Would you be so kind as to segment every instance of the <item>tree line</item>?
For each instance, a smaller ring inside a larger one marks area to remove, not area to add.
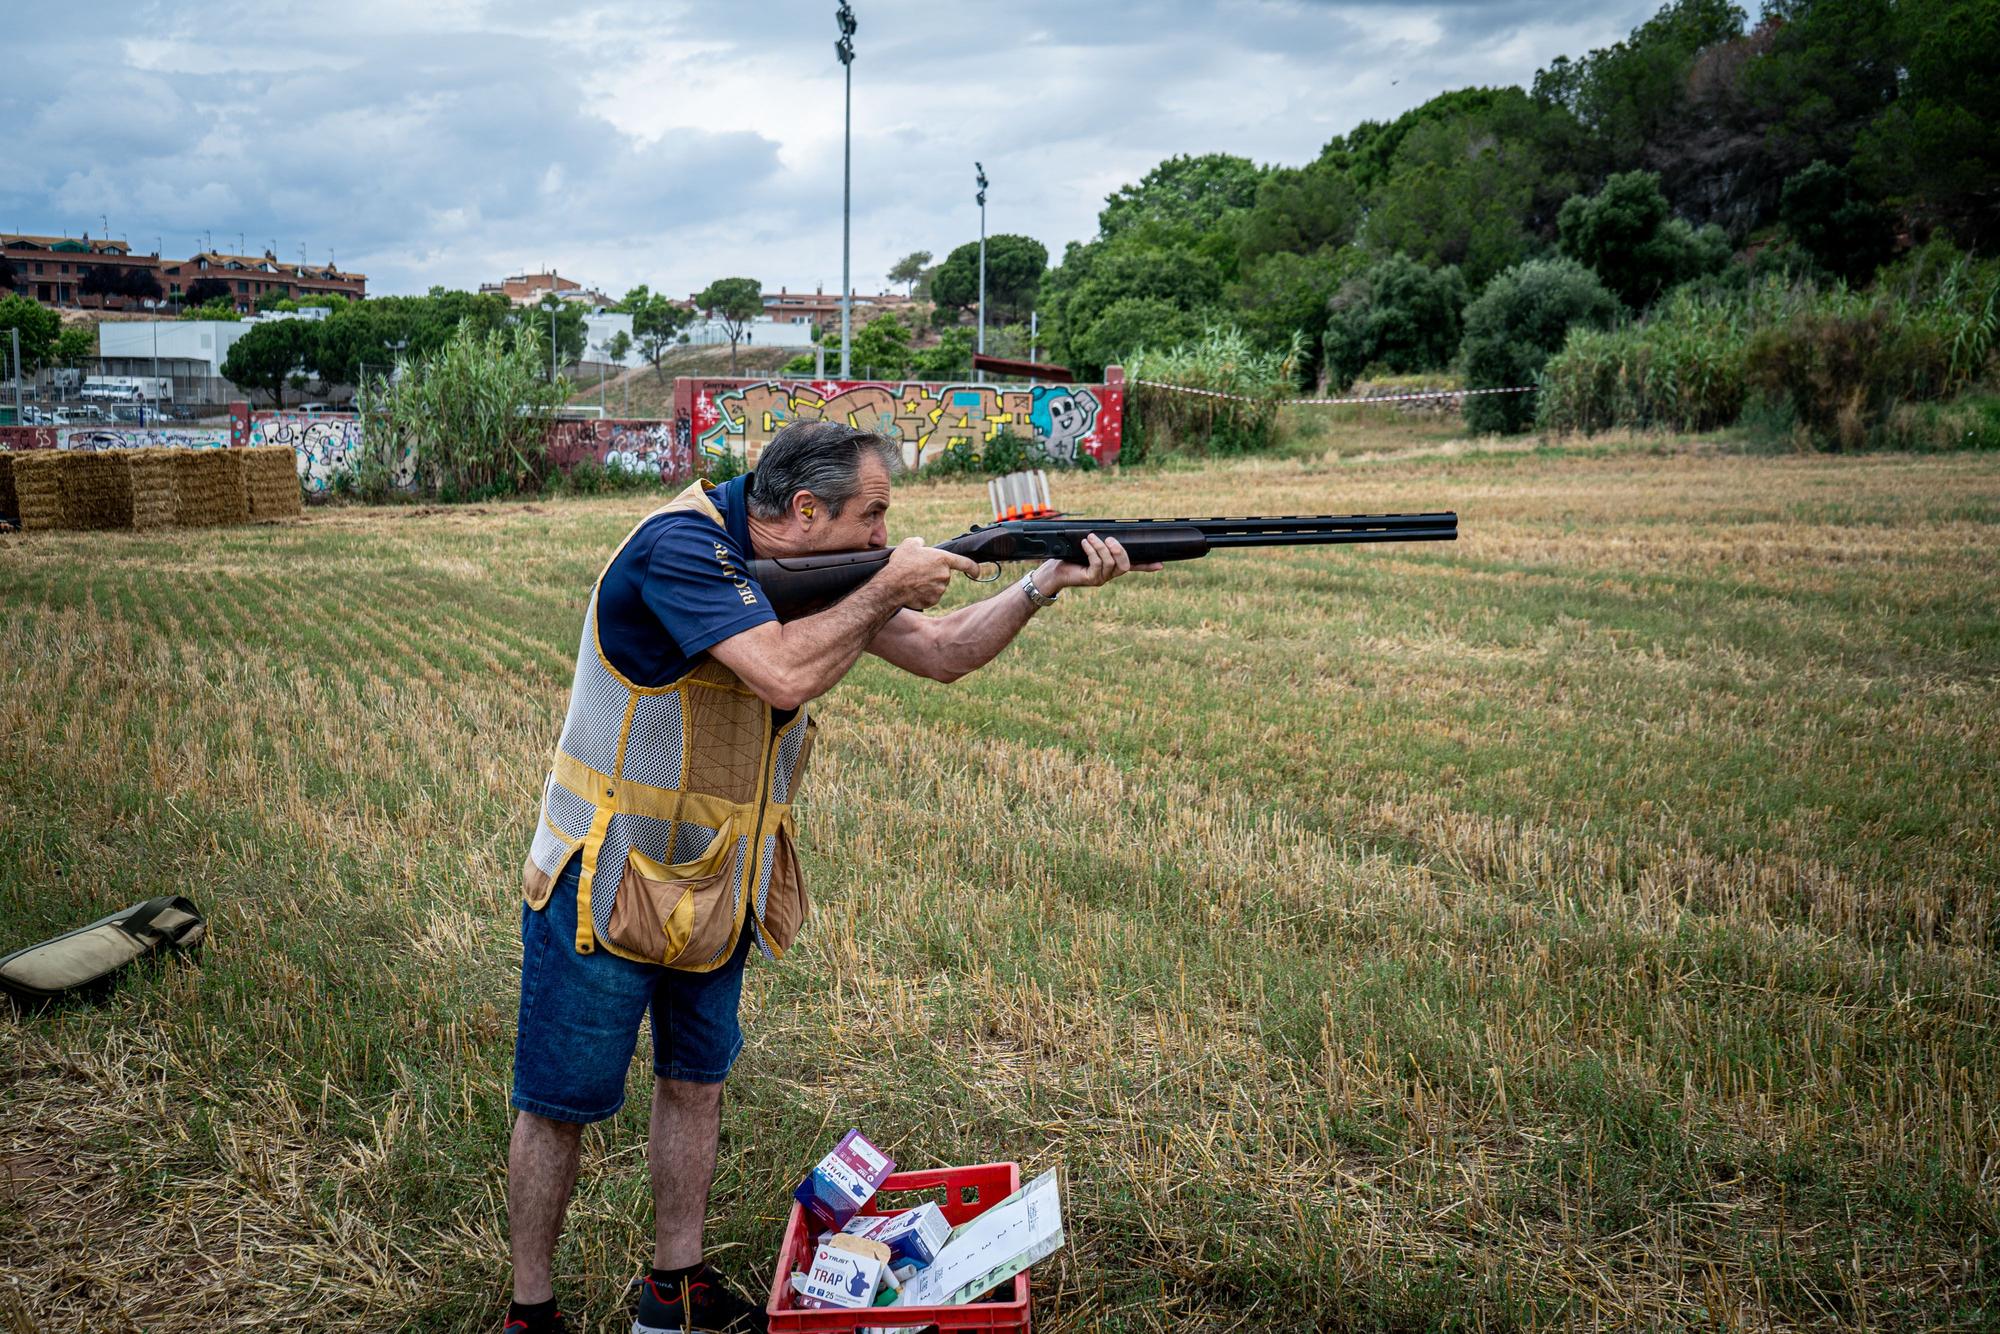
[[[1748,289],[1770,279],[1831,289],[1869,287],[1883,266],[1931,243],[1981,257],[2000,241],[2000,0],[1773,0],[1754,21],[1727,0],[1674,0],[1612,47],[1554,60],[1527,87],[1467,88],[1442,94],[1389,122],[1368,121],[1333,139],[1307,164],[1264,166],[1228,153],[1173,157],[1107,198],[1093,239],[1068,244],[1055,266],[1034,238],[1002,234],[987,238],[988,328],[1039,312],[1044,353],[1088,377],[1141,351],[1197,344],[1217,328],[1234,327],[1264,353],[1297,352],[1285,362],[1300,388],[1343,388],[1361,373],[1457,369],[1472,382],[1533,377],[1572,327],[1638,322],[1672,293]],[[920,251],[897,267],[897,279],[926,284],[942,328],[962,326],[976,301],[977,243],[965,244],[934,268]],[[1481,408],[1485,425],[1518,428],[1528,404]]]

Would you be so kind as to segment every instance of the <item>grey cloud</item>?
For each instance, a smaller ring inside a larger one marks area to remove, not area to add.
[[[794,80],[836,89],[831,3],[733,6],[618,0],[568,12],[525,0],[433,7],[308,6],[298,13],[226,0],[194,11],[142,3],[95,6],[91,41],[38,8],[12,30],[23,55],[0,90],[0,115],[35,132],[14,137],[0,191],[0,226],[77,231],[106,215],[137,244],[185,252],[198,229],[296,248],[367,269],[380,292],[476,282],[516,265],[547,262],[616,291],[636,281],[684,291],[724,272],[752,272],[773,284],[838,283],[840,158],[822,149],[838,130],[839,98],[777,124],[728,99],[676,104],[687,67],[640,67],[675,126],[651,142],[624,135],[607,120],[602,71],[627,69],[652,43],[713,45],[703,60],[740,74],[732,98],[776,97]],[[977,234],[970,163],[977,156],[993,175],[989,226],[1037,235],[1053,252],[1093,231],[1103,194],[1177,152],[1232,151],[1265,162],[1300,162],[1362,118],[1386,118],[1447,87],[1526,81],[1537,65],[1617,38],[1652,8],[1448,0],[1416,7],[1289,2],[1075,4],[1044,0],[942,6],[910,0],[854,0],[861,22],[856,78],[856,285],[871,286],[903,250],[945,251]]]

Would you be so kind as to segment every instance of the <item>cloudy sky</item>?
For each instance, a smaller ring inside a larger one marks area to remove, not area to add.
[[[0,108],[8,143],[0,169],[0,230],[113,235],[176,259],[201,247],[266,249],[367,272],[375,294],[460,286],[547,266],[616,294],[638,281],[678,295],[734,273],[796,288],[840,286],[842,95],[832,0],[564,4],[559,0],[345,0],[341,3],[76,3],[11,6]],[[880,290],[895,259],[916,248],[942,255],[977,233],[973,160],[989,172],[988,229],[1033,234],[1058,256],[1065,241],[1090,237],[1104,196],[1174,153],[1227,152],[1296,165],[1361,119],[1387,119],[1448,88],[1528,82],[1539,65],[1616,40],[1658,7],[1652,0],[1459,0],[1440,4],[1362,5],[1273,0],[1141,4],[1052,0],[853,0],[859,19],[854,86],[854,279],[857,290]]]

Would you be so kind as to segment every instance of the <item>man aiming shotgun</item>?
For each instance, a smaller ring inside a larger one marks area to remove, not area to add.
[[[698,482],[639,525],[611,556],[587,604],[572,693],[524,870],[523,946],[509,1170],[509,1220],[515,1284],[508,1334],[561,1330],[549,1268],[577,1171],[581,1127],[618,1111],[641,1016],[651,1011],[654,1077],[648,1147],[656,1217],[651,1271],[638,1282],[633,1334],[753,1327],[762,1311],[729,1289],[703,1260],[703,1219],[717,1154],[721,1087],[743,1043],[737,1017],[744,964],[752,949],[774,960],[791,946],[807,911],[791,812],[813,748],[808,707],[869,651],[911,673],[949,683],[988,663],[1060,593],[1226,545],[1394,540],[1387,525],[1422,518],[1394,536],[1443,537],[1450,516],[1146,522],[1033,520],[991,525],[935,548],[912,537],[891,550],[885,540],[896,446],[874,434],[833,423],[795,423],[773,437],[753,473],[715,488]],[[1042,559],[1012,590],[948,614],[927,617],[956,572],[974,577],[982,562]],[[1127,541],[1149,558],[1135,566]]]
[[[808,704],[844,677],[865,650],[915,674],[949,683],[991,661],[1039,610],[1069,588],[1103,585],[1133,568],[1117,541],[1088,540],[1083,563],[1045,562],[1015,592],[930,618],[953,573],[974,574],[974,561],[910,538],[889,552],[873,575],[827,609],[783,623],[749,572],[754,561],[884,547],[896,446],[876,435],[831,423],[798,423],[781,430],[763,450],[756,472],[711,489],[699,482],[639,525],[612,556],[590,597],[569,707],[527,861],[509,1184],[514,1299],[505,1328],[527,1334],[562,1328],[549,1279],[551,1258],[576,1175],[581,1127],[618,1111],[641,1016],[651,1010],[654,1076],[648,1150],[657,1221],[651,1271],[639,1284],[634,1331],[747,1329],[761,1311],[724,1285],[702,1258],[704,1210],[716,1160],[721,1087],[743,1043],[736,1016],[744,966],[752,948],[774,960],[790,946],[807,910],[789,813],[811,750]]]

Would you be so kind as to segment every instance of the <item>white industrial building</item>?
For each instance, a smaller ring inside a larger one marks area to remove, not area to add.
[[[254,325],[247,321],[107,321],[98,325],[99,356],[107,362],[106,374],[153,374],[145,366],[156,360],[164,367],[171,363],[201,363],[201,368],[176,367],[176,374],[219,377],[230,347]]]

